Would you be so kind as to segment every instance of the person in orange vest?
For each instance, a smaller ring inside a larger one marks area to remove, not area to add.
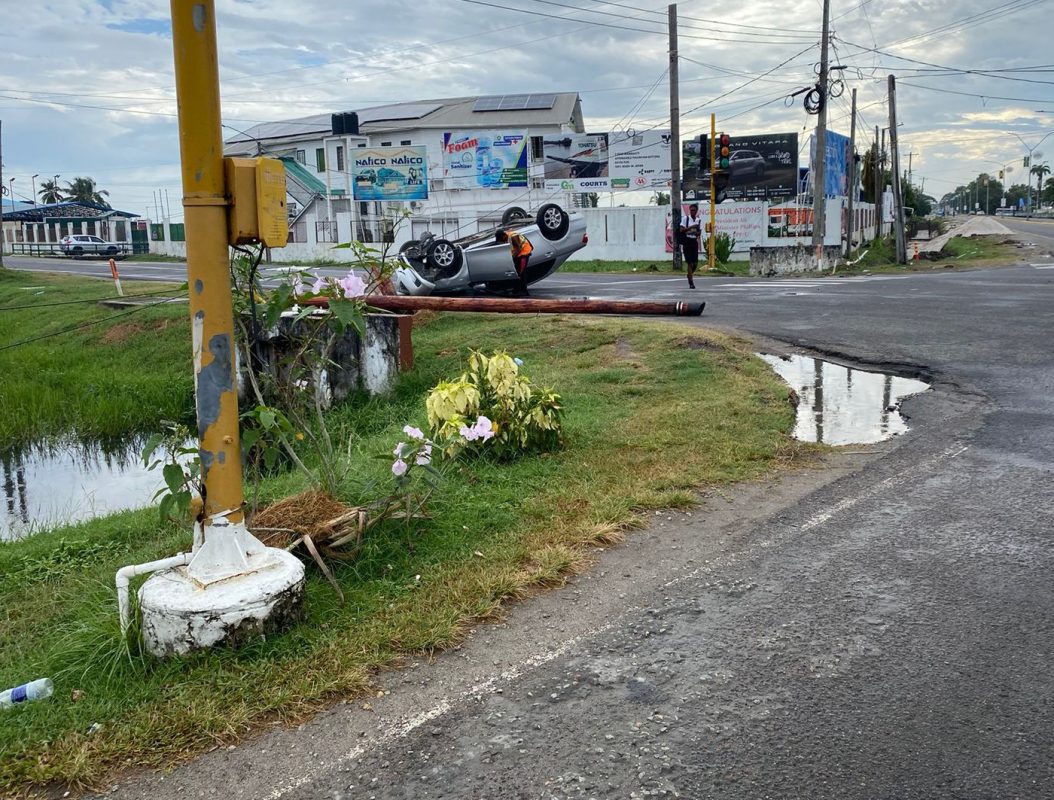
[[[519,295],[528,296],[526,276],[526,270],[530,255],[533,251],[533,245],[523,234],[513,230],[500,230],[497,235],[497,242],[509,242],[514,265],[520,280]]]

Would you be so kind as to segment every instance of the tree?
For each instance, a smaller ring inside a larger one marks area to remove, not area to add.
[[[653,196],[648,201],[659,206],[670,205],[670,194],[665,192],[656,191]]]
[[[58,181],[53,179],[42,182],[38,194],[41,202],[45,204],[59,203],[63,200],[61,187],[59,186]]]
[[[585,198],[590,208],[597,208],[599,201],[599,194],[595,192],[585,193]]]
[[[1033,165],[1030,170],[1030,174],[1035,175],[1037,182],[1037,195],[1036,206],[1041,205],[1043,178],[1052,171],[1047,163]]]
[[[1007,205],[1011,208],[1017,208],[1022,205],[1021,201],[1024,200],[1026,205],[1029,194],[1030,188],[1027,184],[1019,184],[1010,185],[1006,192],[1007,200]]]
[[[105,190],[98,190],[94,179],[87,177],[77,177],[68,183],[65,191],[66,199],[72,201],[98,204],[109,208],[109,203],[104,199],[110,194]]]
[[[1045,183],[1042,198],[1045,203],[1054,206],[1054,178],[1048,178]]]

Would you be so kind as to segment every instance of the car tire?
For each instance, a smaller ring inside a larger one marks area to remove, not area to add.
[[[507,209],[503,214],[501,220],[502,225],[507,225],[521,220],[525,220],[529,219],[529,213],[521,207],[514,206]]]
[[[560,206],[550,203],[542,206],[539,210],[536,217],[536,223],[543,236],[548,240],[553,241],[561,239],[566,235],[569,228],[570,220],[569,215]]]
[[[82,257],[84,252],[82,247],[75,247],[71,249],[71,254],[73,258],[78,258]]]
[[[109,256],[114,256],[118,254],[118,248],[113,246],[107,247],[106,254]]]
[[[428,266],[435,273],[438,278],[446,278],[453,277],[460,270],[463,260],[463,253],[458,247],[448,240],[440,238],[434,240],[427,249],[425,259]]]

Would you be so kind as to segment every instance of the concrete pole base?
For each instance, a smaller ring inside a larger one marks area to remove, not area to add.
[[[170,657],[220,645],[237,646],[257,638],[286,629],[301,618],[305,578],[304,566],[295,556],[281,549],[268,548],[250,557],[255,571],[210,584],[206,589],[188,575],[185,567],[159,572],[145,582],[139,592],[143,642],[147,651],[157,657]]]

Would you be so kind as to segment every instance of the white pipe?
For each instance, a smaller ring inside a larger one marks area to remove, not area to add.
[[[182,553],[175,556],[141,564],[122,567],[116,574],[115,581],[118,597],[121,634],[126,635],[130,622],[129,594],[128,590],[130,579],[135,576],[186,565],[190,562],[193,553]]]

